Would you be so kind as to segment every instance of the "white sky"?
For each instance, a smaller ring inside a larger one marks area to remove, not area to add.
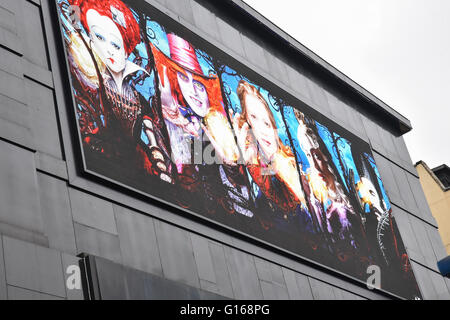
[[[445,163],[450,166],[450,0],[444,0],[301,0],[243,0],[286,32],[409,119],[412,123],[413,130],[404,136],[413,161],[423,160],[432,168]]]

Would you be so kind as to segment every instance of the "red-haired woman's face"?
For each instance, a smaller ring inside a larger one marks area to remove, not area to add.
[[[264,154],[268,159],[272,159],[272,158],[278,149],[278,139],[276,128],[273,127],[270,116],[267,112],[265,106],[261,100],[251,94],[247,94],[245,97],[245,103],[247,114],[247,121],[250,127],[255,138],[262,150]]]
[[[198,81],[193,79],[192,73],[186,70],[185,73],[179,72],[177,74],[177,78],[180,89],[183,96],[185,100],[189,106],[198,116],[203,117],[207,115],[209,108],[209,103],[208,94],[206,89],[204,85]]]
[[[99,14],[96,10],[91,9],[87,12],[86,17],[90,32],[90,37],[92,41],[92,46],[103,62],[112,72],[117,73],[122,72],[125,68],[126,61],[127,57],[122,36],[117,26],[111,18]]]

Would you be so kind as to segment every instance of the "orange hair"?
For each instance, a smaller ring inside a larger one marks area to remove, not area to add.
[[[159,80],[164,87],[164,78],[163,67],[166,66],[167,75],[171,88],[173,97],[177,99],[180,104],[184,99],[179,86],[177,76],[178,72],[185,74],[187,70],[168,57],[152,44],[150,44],[155,61],[156,68],[159,75]],[[225,115],[226,114],[223,108],[222,92],[219,78],[215,75],[211,77],[205,76],[192,72],[193,79],[203,84],[206,89],[210,107],[209,113],[217,111]]]

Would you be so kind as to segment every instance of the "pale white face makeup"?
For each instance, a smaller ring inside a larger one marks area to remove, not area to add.
[[[375,187],[370,180],[364,177],[360,179],[364,186],[364,194],[373,206],[377,208],[379,212],[383,212],[382,208],[381,207],[381,200]]]
[[[122,36],[117,26],[111,18],[99,14],[96,10],[90,9],[86,15],[87,22],[90,30],[90,37],[92,41],[92,46],[102,61],[108,68],[112,72],[117,74],[124,71],[127,57]]]
[[[267,159],[271,159],[277,151],[278,147],[277,130],[272,124],[270,117],[266,110],[265,106],[263,105],[262,101],[253,95],[247,94],[245,98],[245,101],[247,113],[247,120],[251,128],[253,134],[258,143]]]
[[[189,106],[198,116],[203,117],[207,115],[209,108],[209,101],[207,91],[203,84],[193,79],[193,74],[186,70],[185,74],[178,72],[177,77],[179,86],[182,94]]]

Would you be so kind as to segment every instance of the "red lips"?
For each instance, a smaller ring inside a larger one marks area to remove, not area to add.
[[[271,146],[271,142],[265,139],[262,139],[262,140],[267,146]]]
[[[202,105],[202,101],[201,100],[196,98],[197,97],[191,96],[191,99],[194,101],[200,106]]]
[[[115,62],[116,61],[112,58],[108,58],[108,60],[110,60],[113,65]]]

